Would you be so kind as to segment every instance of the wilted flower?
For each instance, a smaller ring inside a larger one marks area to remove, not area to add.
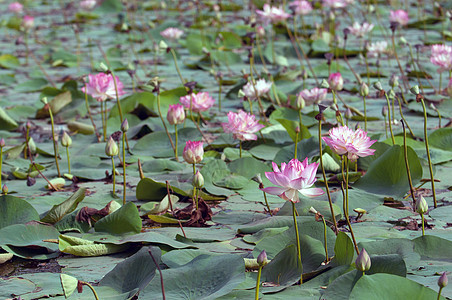
[[[104,101],[107,99],[112,99],[116,98],[116,93],[113,76],[111,74],[99,73],[96,75],[88,74],[89,80],[86,86],[86,93],[90,94],[94,98],[98,101]],[[116,75],[116,80],[118,92],[119,97],[125,94],[123,90],[123,84]],[[85,92],[85,87],[82,87],[82,91]]]
[[[257,136],[254,133],[266,126],[259,124],[254,115],[245,112],[240,109],[238,113],[230,112],[228,114],[228,123],[223,123],[221,124],[223,128],[226,133],[232,133],[234,138],[238,139],[242,141],[251,140],[257,140]]]
[[[106,144],[105,151],[106,155],[111,156],[109,157],[115,156],[119,154],[119,148],[118,146],[111,136],[110,136]]]
[[[349,30],[351,34],[357,37],[362,37],[371,31],[374,27],[374,25],[369,23],[365,22],[361,24],[357,22],[355,22],[354,21],[353,26],[348,27]]]
[[[176,105],[169,105],[168,113],[167,114],[167,118],[168,122],[172,125],[180,124],[184,122],[185,118],[185,113],[183,105],[179,104],[174,104]]]
[[[183,30],[176,28],[170,27],[168,28],[167,28],[161,32],[160,33],[161,36],[168,39],[172,40],[176,40],[180,38],[184,33],[184,31]]]
[[[368,44],[367,49],[367,55],[370,57],[375,57],[388,53],[388,43],[385,41],[380,41],[376,42]]]
[[[357,269],[360,271],[364,272],[369,270],[371,266],[371,261],[370,257],[366,251],[365,249],[362,249],[357,258],[355,262],[356,269]]]
[[[316,88],[310,89],[311,90],[306,89],[297,94],[297,97],[302,97],[308,105],[315,103],[318,103],[325,99],[325,98],[327,94],[327,89],[325,88],[320,88],[314,87]]]
[[[409,17],[407,12],[403,10],[397,10],[395,11],[390,11],[390,15],[389,19],[391,22],[395,22],[398,23],[403,26],[408,24],[409,20]]]
[[[295,0],[289,4],[289,8],[290,6],[294,12],[295,15],[305,15],[309,14],[312,10],[313,9],[311,3],[305,0]]]
[[[191,106],[192,111],[196,113],[199,112],[207,111],[210,107],[212,107],[215,102],[214,98],[210,96],[208,92],[200,92],[200,93],[187,95],[180,98],[180,101],[185,108],[190,109]]]
[[[275,23],[286,20],[286,19],[290,17],[290,14],[286,13],[282,7],[271,6],[268,4],[264,4],[262,12],[261,10],[256,10],[257,15],[259,15],[265,25],[267,25],[270,23]]]
[[[267,93],[268,93],[272,85],[272,83],[270,82],[266,82],[265,79],[260,79],[256,81],[255,80],[254,86],[251,81],[244,85],[242,89],[246,97],[251,100],[256,100],[256,99],[261,97]]]
[[[333,128],[329,131],[329,137],[322,137],[323,141],[336,153],[339,155],[343,155],[347,154],[348,159],[352,161],[356,161],[359,157],[363,157],[373,155],[375,151],[374,149],[370,149],[370,146],[374,144],[377,140],[372,140],[368,137],[366,132],[361,129],[354,131],[346,126],[341,126]]]
[[[17,2],[12,2],[14,3],[9,4],[8,9],[10,12],[17,14],[19,14],[23,12],[23,5],[21,3]]]
[[[438,72],[440,72],[448,70],[452,70],[452,46],[436,44],[437,45],[432,45],[431,49],[431,53],[430,62],[439,67]]]
[[[204,153],[203,145],[203,141],[187,141],[183,151],[183,157],[186,162],[192,164],[198,163],[202,161]]]
[[[27,30],[32,28],[34,25],[34,17],[26,15],[26,16],[23,17],[22,23],[23,27]]]
[[[420,214],[424,214],[428,212],[428,205],[424,197],[422,195],[417,199],[416,204],[416,212]]]
[[[297,159],[292,159],[288,164],[284,163],[281,164],[281,169],[279,169],[276,163],[272,162],[274,172],[265,172],[266,177],[274,184],[279,186],[277,187],[271,187],[263,188],[260,190],[273,195],[277,195],[283,199],[294,202],[294,203],[299,202],[299,191],[302,195],[310,197],[317,196],[324,194],[323,190],[319,188],[310,188],[315,183],[316,179],[315,175],[319,164],[317,163],[308,164],[308,158],[301,162]]]
[[[80,6],[82,9],[89,10],[93,9],[97,3],[96,4],[96,0],[84,0],[80,2]]]
[[[331,73],[328,79],[328,81],[329,85],[332,90],[339,91],[343,89],[343,78],[340,72],[336,72],[338,73]]]

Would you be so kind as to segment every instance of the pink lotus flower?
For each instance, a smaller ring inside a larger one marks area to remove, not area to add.
[[[32,28],[34,25],[34,17],[26,15],[23,18],[22,23],[23,27],[27,30]]]
[[[88,75],[89,81],[86,86],[87,88],[86,92],[98,101],[104,101],[108,99],[112,99],[116,98],[116,92],[113,78],[111,74],[99,73],[96,75]],[[116,75],[116,80],[118,91],[118,95],[119,97],[125,94],[123,90],[123,84]],[[85,92],[85,87],[82,87],[82,91]]]
[[[167,114],[167,118],[168,122],[172,125],[180,124],[184,122],[185,118],[185,114],[184,107],[180,104],[176,104],[174,105],[169,105],[169,108]]]
[[[409,17],[407,12],[403,10],[398,10],[394,11],[390,11],[390,13],[389,20],[392,22],[396,22],[403,26],[407,25],[409,21]]]
[[[309,14],[312,10],[313,9],[311,3],[305,0],[296,0],[292,2],[288,5],[293,9],[295,15],[305,15]]]
[[[370,57],[379,57],[380,55],[388,53],[388,43],[385,41],[377,41],[379,42],[370,43],[367,47],[367,55]]]
[[[270,23],[277,23],[285,20],[290,17],[290,14],[286,13],[282,7],[271,6],[268,4],[264,4],[262,12],[261,10],[256,10],[257,15],[259,16],[265,25],[267,25]]]
[[[261,190],[267,193],[281,197],[282,199],[296,203],[299,202],[299,192],[303,195],[309,197],[318,196],[324,194],[323,190],[319,188],[311,188],[317,179],[315,177],[319,164],[317,163],[308,164],[308,158],[301,162],[297,159],[292,159],[288,164],[284,163],[281,164],[281,169],[279,169],[276,163],[272,162],[274,172],[264,172],[269,181],[278,186],[279,187],[272,187],[262,188]]]
[[[349,29],[351,34],[357,37],[362,37],[371,31],[374,27],[374,25],[366,22],[362,23],[364,24],[357,23],[359,22],[355,22],[352,24],[354,25],[347,28]]]
[[[212,107],[215,102],[214,98],[210,96],[208,92],[200,92],[200,93],[187,95],[180,98],[180,101],[184,107],[188,109],[192,108],[192,111],[196,113],[199,112],[207,111],[210,107]]]
[[[340,72],[336,72],[338,73],[331,73],[328,79],[328,82],[332,90],[339,91],[343,89],[343,80],[342,76]]]
[[[194,164],[199,163],[202,161],[204,153],[203,146],[203,142],[201,141],[187,141],[183,151],[183,157],[186,162],[190,164]]]
[[[438,72],[442,72],[448,70],[452,70],[452,46],[436,44],[437,45],[432,45],[431,49],[431,53],[430,62],[439,67]]]
[[[248,82],[247,84],[243,86],[242,90],[247,98],[251,100],[256,100],[256,99],[261,97],[267,93],[268,93],[272,85],[272,83],[270,82],[266,82],[265,79],[259,79],[253,84],[252,82]]]
[[[242,141],[251,140],[257,140],[257,135],[253,134],[266,126],[259,124],[254,115],[252,115],[241,110],[237,113],[231,112],[228,113],[228,123],[223,123],[221,124],[223,128],[226,133],[232,133],[234,138],[238,139]]]
[[[17,14],[19,14],[23,12],[23,5],[21,3],[17,2],[12,2],[14,3],[9,4],[8,9],[10,12]]]
[[[348,159],[352,161],[356,161],[359,157],[363,157],[373,155],[375,151],[374,149],[370,149],[370,146],[374,144],[377,140],[370,140],[370,137],[368,137],[366,132],[360,129],[354,131],[350,129],[346,126],[341,126],[333,128],[329,131],[329,137],[322,137],[323,141],[336,153],[339,155],[343,155],[347,154]]]
[[[314,103],[318,103],[325,99],[327,93],[327,89],[323,88],[317,88],[317,87],[310,90],[306,89],[300,92],[297,96],[303,98],[306,104],[309,105]]]
[[[80,2],[80,6],[82,9],[89,10],[93,9],[96,5],[97,4],[96,0],[85,0]]]
[[[172,40],[176,40],[180,38],[184,33],[184,31],[177,28],[176,28],[171,27],[167,28],[161,32],[160,33],[161,36],[168,39]]]
[[[322,2],[322,6],[325,7],[333,9],[344,8],[348,5],[353,3],[355,1],[353,0],[323,0]]]

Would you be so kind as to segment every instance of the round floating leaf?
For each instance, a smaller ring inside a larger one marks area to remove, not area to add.
[[[37,211],[26,201],[20,198],[9,195],[0,195],[0,229],[15,224],[22,224],[31,221],[35,221],[39,220],[39,215]]]

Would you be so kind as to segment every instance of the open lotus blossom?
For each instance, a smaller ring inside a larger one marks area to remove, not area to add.
[[[183,157],[186,162],[192,164],[199,163],[202,161],[204,153],[203,145],[203,141],[187,141],[183,151]]]
[[[267,193],[278,196],[285,200],[293,202],[299,202],[299,193],[305,196],[310,197],[318,196],[324,194],[323,190],[319,188],[311,188],[314,184],[316,180],[315,176],[319,165],[318,163],[314,163],[308,164],[308,157],[302,163],[297,159],[293,159],[288,163],[281,163],[281,169],[279,169],[276,163],[272,162],[273,172],[264,172],[269,181],[278,186],[276,187],[272,187],[262,188],[261,190]]]
[[[436,44],[437,45],[432,45],[431,49],[431,53],[430,62],[439,67],[438,72],[442,72],[448,70],[452,70],[452,46]]]
[[[272,85],[272,83],[270,82],[266,82],[265,79],[259,79],[253,84],[250,80],[247,84],[243,86],[242,90],[247,98],[251,100],[256,100],[256,99],[261,97],[267,93],[268,93]]]
[[[14,3],[9,4],[8,9],[10,12],[18,14],[22,13],[23,9],[23,5],[21,3],[17,2],[12,2]]]
[[[184,107],[180,104],[176,104],[174,105],[169,105],[169,108],[167,114],[167,118],[168,122],[172,125],[175,125],[183,123],[185,119],[185,114]]]
[[[355,22],[352,24],[354,25],[347,28],[349,29],[351,34],[357,37],[362,37],[371,31],[374,27],[374,25],[369,23],[365,22],[361,24],[357,22]]]
[[[82,9],[89,10],[93,9],[96,5],[97,4],[96,0],[85,0],[80,2],[80,6]]]
[[[26,14],[23,18],[22,23],[23,27],[28,30],[29,29],[31,29],[34,25],[34,17],[27,15]]]
[[[318,103],[325,99],[327,94],[327,89],[323,88],[316,88],[318,87],[309,90],[305,89],[296,95],[298,96],[296,97],[300,97],[305,100],[306,105],[315,104],[313,103]]]
[[[183,30],[176,28],[170,27],[168,28],[167,28],[161,32],[160,33],[161,36],[168,39],[172,40],[176,40],[180,38],[184,33],[184,31]]]
[[[274,6],[270,6],[269,4],[264,4],[263,9],[264,10],[256,10],[257,15],[259,16],[265,25],[267,25],[270,23],[277,23],[285,20],[291,16],[290,14],[285,12],[282,6],[278,7]]]
[[[89,81],[86,86],[86,92],[98,101],[104,101],[108,99],[112,99],[116,98],[116,93],[114,81],[112,75],[103,73],[99,73],[95,75],[90,74],[88,75]],[[125,94],[123,90],[123,84],[116,75],[116,82],[118,90],[118,95],[119,97]],[[85,87],[82,87],[82,91],[85,92]]]
[[[289,8],[290,6],[294,12],[295,15],[305,15],[309,14],[312,10],[313,9],[311,3],[305,0],[295,0],[289,4]]]
[[[368,44],[367,49],[367,55],[370,57],[377,57],[383,54],[389,53],[388,52],[388,43],[385,41],[380,41],[376,42]]]
[[[343,78],[340,72],[336,72],[338,73],[331,73],[328,79],[328,83],[331,89],[337,91],[339,91],[343,89],[343,82],[344,84]]]
[[[223,128],[226,133],[232,133],[234,138],[238,139],[242,141],[251,140],[257,140],[257,135],[253,133],[257,132],[265,126],[258,123],[254,115],[245,112],[240,109],[238,113],[230,112],[228,114],[228,123],[223,123],[221,124]]]
[[[403,10],[398,10],[394,11],[390,11],[390,13],[389,20],[392,22],[396,22],[403,26],[407,25],[409,21],[409,17],[407,12]]]
[[[370,137],[368,137],[366,132],[360,129],[354,131],[346,126],[340,126],[333,128],[329,131],[329,137],[322,137],[323,141],[336,153],[339,155],[347,155],[348,159],[352,161],[357,161],[358,157],[362,157],[369,156],[374,154],[375,150],[370,148],[377,140],[370,140]]]
[[[348,5],[353,3],[355,1],[353,0],[323,0],[322,2],[322,6],[325,7],[335,9],[340,8],[344,8]]]
[[[189,95],[184,96],[180,98],[180,101],[185,108],[190,109],[191,106],[192,111],[196,113],[206,111],[211,107],[212,107],[215,102],[214,98],[210,96],[208,92],[200,92],[196,94],[193,93]]]

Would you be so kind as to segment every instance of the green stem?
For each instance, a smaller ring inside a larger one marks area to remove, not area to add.
[[[122,139],[122,155],[123,173],[123,205],[127,204],[126,203],[126,167],[125,154],[126,150],[125,145],[125,132],[123,132]]]
[[[221,112],[221,102],[222,98],[221,100],[222,90],[222,83],[221,79],[218,79],[219,89],[218,93],[219,107],[219,112]]]
[[[266,194],[267,193],[263,192],[265,203],[270,214],[272,217],[272,212],[269,205]]]
[[[255,300],[258,300],[259,298],[259,294],[260,282],[261,276],[262,266],[259,266],[258,274],[256,283],[255,296]]]
[[[427,113],[424,101],[425,100],[421,99],[422,107],[423,105],[424,117],[424,136],[426,149],[429,166],[429,170],[430,174],[431,182],[433,197],[434,206],[436,209],[437,205],[436,195],[435,188],[434,179],[432,165],[429,149],[428,139],[427,130]]]
[[[118,110],[120,117],[121,124],[123,121],[123,117],[122,110],[119,97],[119,93],[118,90],[116,77],[113,71],[112,72],[112,68],[110,68],[110,71],[112,76],[115,89],[116,98],[117,102]],[[107,123],[107,118],[106,121]]]
[[[95,123],[91,114],[90,108],[88,100],[87,86],[85,81],[84,87],[85,85],[85,104],[87,111],[88,115],[90,119],[96,135],[98,139],[98,142],[102,141],[101,140],[99,133],[98,134],[97,129]]]
[[[67,158],[68,162],[68,173],[71,174],[71,168],[70,159],[69,152],[68,148],[70,147],[66,147]],[[0,187],[1,185],[1,180],[0,182]]]
[[[160,92],[158,92],[157,95],[157,99],[158,113],[161,120],[166,133],[170,142],[171,146],[173,150],[174,151],[175,151],[175,147],[172,140],[171,136],[164,121],[161,111],[160,104]]]
[[[181,74],[179,67],[178,67],[176,55],[174,49],[173,51],[172,47],[170,51],[173,57],[174,62],[176,69],[177,72],[181,81],[182,85],[186,85],[184,84],[186,83]]]
[[[439,291],[438,292],[437,300],[440,300],[441,298],[441,294],[443,287],[440,287]]]
[[[348,193],[349,173],[349,169],[348,171],[349,166],[349,162],[347,157],[345,155],[345,167],[346,171],[345,186],[346,184],[345,192],[345,196],[344,202],[345,200],[345,210],[344,212],[346,220],[347,223],[351,234],[356,253],[359,255],[359,251],[350,220],[349,219],[349,207],[348,198],[349,193]],[[342,186],[341,185],[343,191],[343,184]]]
[[[101,116],[102,120],[103,134],[103,138],[105,143],[106,141],[106,132],[107,128],[106,127],[106,123],[104,113],[104,102],[106,101],[101,101]]]
[[[324,246],[325,250],[326,262],[330,261],[329,260],[328,250],[327,247],[327,226],[324,218],[322,215],[322,219],[324,227]]]
[[[239,157],[242,158],[242,142],[243,141],[239,140]]]
[[[299,132],[296,132],[295,146],[294,153],[294,158],[297,159],[297,154],[298,142],[298,138]]]
[[[403,135],[404,147],[404,157],[408,180],[411,194],[413,201],[413,210],[416,210],[416,201],[414,193],[414,187],[413,187],[411,175],[410,170],[408,159],[407,149],[406,136],[405,122],[402,120]]]
[[[2,159],[3,155],[3,147],[0,147],[0,188],[2,188],[2,165],[3,157]]]
[[[55,139],[54,120],[51,108],[49,103],[49,113],[51,121],[51,127],[53,144],[54,152],[54,156],[56,164],[57,169],[58,177],[61,177],[60,169],[59,167],[58,158],[57,143]]]
[[[363,96],[364,112],[365,129],[366,133],[367,131],[367,115],[366,102],[366,98],[367,97]]]
[[[84,285],[88,286],[88,287],[92,292],[96,300],[99,300],[99,298],[95,290],[92,285],[86,282],[80,282]]]
[[[389,98],[386,92],[384,93],[387,101],[387,105],[388,109],[387,112],[388,116],[388,120],[389,128],[393,145],[395,145],[395,139],[393,133],[391,121],[391,108]]]
[[[295,203],[291,201],[292,205],[293,215],[294,225],[296,237],[297,250],[298,258],[298,266],[300,267],[302,266],[301,261],[301,252],[299,236],[297,221],[296,216],[297,214],[295,206]],[[302,273],[300,276],[300,282],[303,283]]]
[[[194,185],[193,190],[193,200],[195,204],[196,210],[198,210],[198,206],[197,191],[196,187]],[[193,162],[193,174],[195,177],[196,173],[196,166]]]
[[[112,166],[112,172],[113,188],[113,195],[115,195],[115,186],[116,176],[115,172],[116,173],[115,169],[114,156],[111,156]]]
[[[399,112],[403,121],[404,121],[407,127],[410,132],[410,134],[411,134],[413,138],[414,136],[414,134],[405,118],[403,114],[401,101],[400,101],[399,97],[397,97],[399,108]]]
[[[334,227],[334,230],[336,234],[338,229],[337,224],[334,211],[333,209],[333,205],[327,179],[323,162],[323,156],[322,152],[323,152],[322,146],[321,131],[322,125],[322,121],[320,118],[319,123],[319,128],[318,132],[319,142],[320,165],[322,172],[326,190],[328,198],[330,210]]]
[[[426,235],[425,234],[425,227],[424,222],[425,224],[424,214],[421,213],[422,223],[422,236]]]
[[[175,149],[174,147],[175,157],[176,161],[178,161],[178,148],[177,150],[178,144],[178,139],[177,124],[173,125],[175,126]]]

